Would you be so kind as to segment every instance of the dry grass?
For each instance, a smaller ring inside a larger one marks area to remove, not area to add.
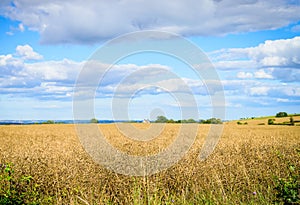
[[[231,124],[225,125],[222,137],[213,154],[205,162],[200,162],[197,158],[206,135],[209,129],[209,125],[200,125],[196,141],[188,154],[178,163],[169,169],[148,177],[132,177],[116,174],[94,163],[84,150],[79,142],[73,125],[39,125],[17,126],[0,126],[0,163],[13,162],[16,175],[32,175],[38,188],[42,203],[67,204],[211,204],[270,204],[274,199],[274,191],[273,176],[285,176],[287,172],[286,167],[286,160],[299,165],[299,155],[296,154],[295,149],[300,148],[300,126],[258,126],[250,125],[240,126]],[[164,131],[159,137],[148,142],[137,142],[126,138],[118,132],[114,124],[109,125],[100,125],[108,141],[119,149],[130,154],[136,154],[140,155],[156,153],[171,143],[180,125],[176,124],[167,124]],[[139,124],[134,126],[146,129],[146,125]],[[278,153],[283,154],[283,158],[276,157]]]
[[[268,125],[268,119],[275,119],[275,122],[273,123],[279,123],[288,122],[290,121],[290,117],[284,117],[278,118],[274,116],[272,117],[266,117],[259,119],[261,118],[255,119],[257,118],[251,119],[236,120],[225,123],[230,125],[234,124],[237,124],[237,122],[245,123],[246,121],[248,124],[249,125],[256,125],[263,124]],[[293,116],[293,119],[296,121],[300,121],[300,116]],[[294,124],[299,126],[300,124],[299,122],[298,122]]]

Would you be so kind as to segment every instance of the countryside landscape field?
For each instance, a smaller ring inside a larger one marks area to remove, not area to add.
[[[111,1],[49,0],[45,1],[23,0],[0,0],[0,205],[270,205],[300,205],[300,0],[164,0],[117,0]]]
[[[282,178],[287,184],[291,175],[299,175],[300,157],[300,126],[264,125],[257,125],[262,120],[248,120],[249,125],[237,125],[235,121],[225,123],[223,133],[213,153],[204,161],[198,161],[198,155],[211,125],[198,125],[198,131],[196,140],[188,153],[176,164],[170,168],[153,175],[141,177],[127,176],[114,173],[95,163],[84,150],[79,141],[74,125],[59,124],[43,125],[10,125],[0,126],[0,149],[1,177],[0,192],[2,203],[5,199],[5,193],[12,200],[20,201],[30,204],[262,204],[283,203],[280,188],[287,185],[277,185]],[[124,137],[118,130],[115,124],[99,124],[104,135],[111,144],[126,153],[134,155],[145,155],[153,154],[166,147],[172,142],[181,124],[166,124],[162,133],[156,138],[148,142],[138,142]],[[140,129],[148,129],[151,124],[140,124],[132,124]],[[297,193],[299,199],[299,188]]]

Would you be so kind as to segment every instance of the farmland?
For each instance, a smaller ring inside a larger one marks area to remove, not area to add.
[[[10,163],[14,171],[13,176],[18,183],[23,176],[31,176],[30,182],[24,185],[28,194],[23,198],[27,202],[34,202],[42,204],[271,204],[276,199],[275,182],[275,177],[286,178],[289,173],[289,165],[300,166],[300,157],[297,151],[300,147],[300,126],[258,125],[252,121],[249,125],[241,126],[234,123],[228,123],[224,125],[224,130],[219,142],[214,151],[205,161],[198,161],[198,155],[211,125],[199,125],[196,140],[188,153],[175,165],[154,175],[141,177],[127,176],[115,173],[94,162],[84,150],[77,136],[74,125],[55,124],[47,125],[0,126],[0,164]],[[134,155],[147,155],[154,154],[167,147],[174,140],[181,124],[167,124],[161,134],[156,138],[148,142],[138,142],[127,138],[120,133],[115,124],[101,124],[100,127],[108,142],[123,152]],[[138,128],[146,129],[152,124],[133,124]],[[8,186],[2,182],[0,191]]]

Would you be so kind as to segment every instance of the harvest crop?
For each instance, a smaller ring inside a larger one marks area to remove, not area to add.
[[[300,147],[300,126],[268,126],[248,125],[242,126],[231,124],[226,124],[221,138],[213,153],[204,161],[198,161],[198,155],[211,125],[199,125],[197,137],[195,142],[187,154],[176,164],[168,169],[153,175],[141,177],[125,176],[106,169],[93,161],[83,148],[78,139],[74,125],[53,124],[47,125],[0,126],[0,163],[4,165],[10,163],[13,170],[14,183],[26,188],[25,193],[32,193],[24,198],[25,202],[40,204],[269,204],[274,202],[277,196],[275,178],[286,178],[290,170],[286,167],[292,164],[296,170],[300,165],[300,157],[297,151]],[[138,142],[127,138],[119,132],[114,124],[99,125],[108,141],[115,147],[122,151],[132,155],[148,155],[157,153],[168,146],[176,136],[181,124],[167,124],[161,134],[156,138],[148,142]],[[8,186],[13,186],[11,179],[7,185],[3,177],[6,173],[2,170],[0,189],[2,199]],[[151,124],[134,124],[139,128],[146,129]],[[28,177],[28,185],[24,185],[24,176]]]

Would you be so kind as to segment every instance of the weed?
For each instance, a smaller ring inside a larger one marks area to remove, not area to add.
[[[287,171],[287,176],[283,178],[276,176],[275,179],[276,201],[277,202],[282,202],[285,204],[300,204],[300,171],[298,166],[293,163],[287,160],[286,165],[288,172]],[[277,155],[281,158],[285,157],[282,155]],[[297,151],[300,156],[300,150],[297,150]]]

